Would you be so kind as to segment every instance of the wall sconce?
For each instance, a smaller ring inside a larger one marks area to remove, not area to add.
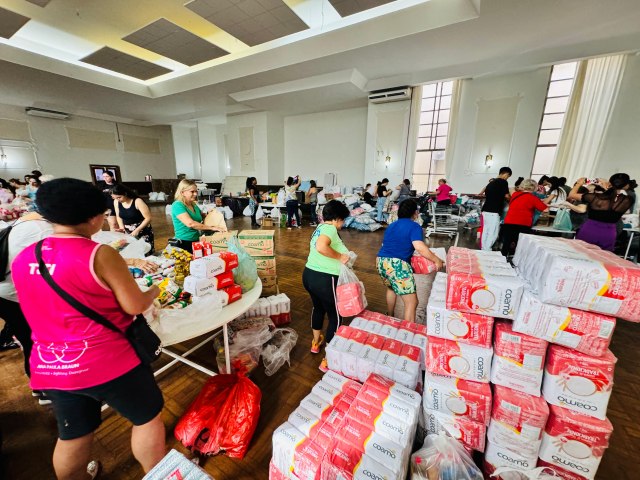
[[[489,155],[486,155],[484,163],[486,168],[489,168],[493,166],[493,158],[492,154],[487,154]]]
[[[3,147],[0,147],[0,163],[2,163],[5,167],[7,163],[7,155],[6,155]]]
[[[384,165],[385,163],[385,168],[388,168],[390,166],[391,162],[391,158],[388,154],[385,158]]]

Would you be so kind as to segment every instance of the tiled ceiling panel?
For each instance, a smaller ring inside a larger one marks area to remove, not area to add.
[[[0,37],[8,39],[12,37],[16,32],[30,20],[29,18],[24,16],[5,9],[0,7]]]
[[[107,47],[103,48],[80,60],[81,61],[143,80],[147,80],[163,74],[171,72],[171,70]]]
[[[187,65],[191,66],[226,55],[228,52],[187,31],[167,20],[162,18],[124,38],[124,40]]]
[[[185,6],[191,10],[248,45],[253,46],[292,34],[310,28],[281,0],[195,0]]]
[[[31,3],[39,6],[44,8],[45,6],[49,4],[51,0],[26,0]]]
[[[367,10],[392,2],[393,0],[328,0],[343,18],[344,17]]]

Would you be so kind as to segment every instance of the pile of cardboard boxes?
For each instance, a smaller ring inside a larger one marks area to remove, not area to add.
[[[235,230],[223,233],[217,233],[207,237],[207,241],[211,243],[213,247],[213,252],[217,252],[227,250],[227,242],[230,237],[237,236],[240,244],[254,259],[256,263],[259,277],[262,283],[262,296],[265,297],[279,294],[277,278],[275,250],[274,230],[262,230],[245,230],[239,233]]]

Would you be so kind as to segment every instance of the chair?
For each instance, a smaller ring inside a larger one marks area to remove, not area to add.
[[[453,214],[453,205],[439,205],[435,202],[431,202],[430,207],[430,211],[432,224],[428,226],[425,233],[425,237],[429,238],[432,234],[437,235],[447,235],[451,241],[455,237],[454,246],[458,244],[459,233],[458,229],[459,225],[459,216]]]

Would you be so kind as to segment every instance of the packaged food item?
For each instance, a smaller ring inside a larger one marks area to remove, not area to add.
[[[485,444],[486,426],[482,423],[473,421],[464,417],[456,417],[426,409],[424,411],[427,433],[436,434],[443,432],[460,441],[464,446],[478,451],[483,452],[485,448]]]
[[[217,232],[212,235],[205,237],[206,241],[211,245],[213,253],[221,251],[226,251],[228,247],[227,246],[227,242],[230,237],[237,237],[238,231],[236,230],[232,230],[227,232]]]
[[[544,399],[550,404],[558,406],[600,419],[605,421],[607,407],[613,386],[614,369],[617,358],[609,351],[600,357],[593,357],[556,345],[550,345],[548,352],[542,389]]]
[[[494,399],[491,420],[488,431],[488,439],[494,444],[518,454],[532,458],[537,458],[543,431],[549,415],[549,407],[543,398],[496,385],[494,389]]]
[[[494,321],[493,317],[472,313],[449,310],[446,306],[444,297],[438,297],[432,294],[427,305],[427,335],[438,337],[487,348],[491,347],[493,326]]]
[[[221,251],[223,252],[218,252],[213,255],[221,259],[224,263],[224,272],[229,272],[239,266],[238,254],[228,251]]]
[[[610,343],[616,323],[616,318],[597,313],[544,303],[531,291],[526,290],[523,294],[517,316],[513,323],[513,330],[543,339],[549,342],[571,348],[591,356],[601,356],[606,352]]]
[[[225,272],[225,262],[220,257],[212,255],[212,256],[198,258],[190,262],[190,275],[201,278],[212,278]]]
[[[332,411],[333,407],[331,403],[326,401],[314,394],[310,393],[300,402],[299,407],[304,409],[317,418],[318,418],[322,424],[328,417]]]
[[[226,305],[233,303],[241,298],[242,298],[242,288],[238,285],[234,285],[222,289],[225,295],[223,295],[223,304]]]
[[[599,419],[552,405],[550,409],[550,415],[543,436],[539,456],[541,460],[540,465],[549,464],[571,473],[579,478],[594,479],[602,457],[607,447],[613,428],[608,419]]]
[[[193,257],[197,259],[197,258],[201,258],[212,254],[213,250],[212,246],[209,242],[205,241],[201,241],[197,242],[193,242],[192,247]]]
[[[485,348],[461,343],[435,337],[429,337],[427,364],[427,370],[432,373],[456,377],[479,382],[488,383],[490,378],[491,360],[493,352],[491,348]]]
[[[495,327],[494,353],[491,370],[491,382],[495,384],[500,385],[532,395],[540,396],[540,389],[542,381],[545,358],[547,347],[547,342],[541,339],[513,331],[511,322],[505,321],[497,321]]]
[[[216,290],[216,283],[215,279],[211,278],[201,278],[190,275],[185,278],[183,289],[188,292],[194,296],[202,296],[210,293]]]
[[[425,388],[423,398],[423,402],[426,409],[457,417],[466,417],[473,421],[488,425],[491,416],[492,394],[490,386],[486,383],[473,382],[449,376],[434,374],[427,372],[425,376]]]

